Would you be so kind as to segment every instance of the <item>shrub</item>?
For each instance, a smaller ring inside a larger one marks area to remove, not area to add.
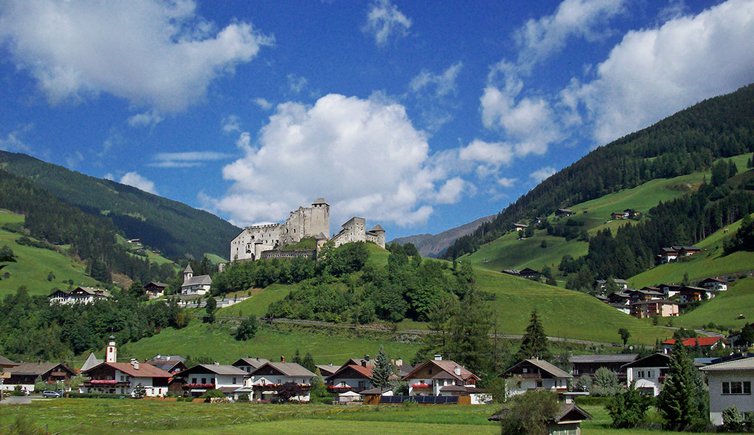
[[[627,390],[612,397],[606,406],[606,408],[612,419],[612,427],[617,428],[634,428],[644,421],[648,409],[650,405],[650,401],[631,385]]]

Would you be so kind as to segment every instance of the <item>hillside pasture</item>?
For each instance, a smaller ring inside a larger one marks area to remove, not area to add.
[[[703,303],[697,308],[673,320],[675,326],[698,329],[712,323],[725,329],[740,329],[744,324],[754,322],[754,278],[749,277],[737,281],[726,291],[721,293],[713,299]]]

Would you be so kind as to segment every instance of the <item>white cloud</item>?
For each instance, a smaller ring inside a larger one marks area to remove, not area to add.
[[[409,94],[416,99],[415,107],[419,113],[424,126],[429,132],[434,132],[453,119],[450,110],[457,106],[455,96],[457,92],[456,82],[459,74],[463,67],[462,61],[451,65],[441,73],[436,74],[424,69],[409,82]]]
[[[128,124],[132,127],[153,127],[159,123],[164,119],[157,110],[150,110],[145,112],[134,115],[128,118]]]
[[[288,89],[290,93],[294,94],[298,94],[302,92],[306,87],[309,81],[305,77],[294,75],[296,74],[288,74],[287,77]]]
[[[676,17],[657,28],[629,32],[612,50],[608,58],[597,67],[595,79],[588,83],[572,85],[565,91],[584,105],[593,124],[593,137],[599,143],[604,143],[651,124],[702,99],[729,92],[754,81],[754,51],[751,46],[754,39],[754,2],[747,0],[731,0],[706,10],[695,16]]]
[[[610,32],[603,29],[608,20],[624,10],[624,0],[564,0],[554,14],[542,17],[536,20],[531,19],[514,34],[517,44],[520,49],[518,57],[518,66],[525,70],[563,49],[569,37],[581,37],[587,40],[593,40]]]
[[[514,186],[517,181],[517,178],[512,178],[502,177],[497,180],[497,184],[502,187],[507,188]]]
[[[378,46],[385,46],[392,37],[396,38],[406,36],[413,22],[407,17],[393,4],[388,0],[378,0],[371,4],[367,17],[367,21],[361,30],[375,37],[375,41]]]
[[[238,224],[283,220],[288,212],[321,196],[326,197],[332,207],[332,222],[337,225],[354,215],[362,216],[373,222],[389,222],[407,226],[424,222],[433,211],[432,204],[452,202],[471,189],[460,178],[446,181],[450,159],[430,156],[425,134],[414,127],[402,105],[378,97],[363,99],[335,94],[330,94],[321,98],[312,106],[291,102],[280,104],[258,135],[258,143],[252,147],[249,133],[238,140],[246,151],[246,156],[224,167],[223,175],[234,183],[224,197],[215,200],[206,206],[227,213]]]
[[[463,62],[457,62],[449,67],[440,74],[434,74],[425,69],[411,80],[409,87],[413,92],[417,93],[429,87],[435,88],[433,94],[438,97],[444,97],[456,93],[456,82],[458,75],[463,67]]]
[[[84,155],[79,151],[75,151],[75,152],[71,154],[66,157],[66,163],[67,167],[71,169],[75,168],[78,164],[84,161]]]
[[[535,171],[530,174],[530,178],[539,183],[543,181],[551,176],[557,172],[555,168],[547,166],[548,167],[543,167]]]
[[[27,153],[31,151],[31,147],[24,142],[23,136],[33,128],[33,124],[27,124],[8,133],[4,138],[0,137],[0,150],[4,150],[14,152],[23,152]]]
[[[235,65],[248,62],[256,56],[261,47],[272,44],[273,39],[255,32],[249,23],[235,22],[218,31],[208,22],[196,15],[196,4],[190,0],[167,2],[142,0],[125,2],[82,1],[78,2],[3,2],[0,8],[0,39],[8,43],[17,67],[29,70],[51,103],[80,100],[104,92],[123,98],[135,105],[152,107],[164,113],[180,111],[203,97],[210,83],[219,76],[233,72]]]
[[[472,195],[477,191],[474,185],[457,176],[446,181],[438,191],[435,197],[435,202],[439,204],[452,204],[456,203],[460,200],[464,193],[468,196]]]
[[[271,102],[264,98],[258,97],[260,98],[256,98],[253,100],[256,105],[260,108],[264,110],[269,110],[274,106]]]
[[[120,179],[119,182],[139,189],[148,193],[157,194],[154,182],[153,182],[134,171],[125,173]]]
[[[222,130],[224,134],[229,134],[241,131],[240,118],[236,115],[229,115],[224,117],[221,122],[222,126]]]
[[[224,160],[234,157],[230,154],[208,151],[192,151],[186,152],[158,153],[154,155],[153,162],[148,165],[152,167],[169,168],[186,168],[203,166],[206,162]]]

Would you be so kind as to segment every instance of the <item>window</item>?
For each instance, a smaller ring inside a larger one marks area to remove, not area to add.
[[[652,373],[651,371],[647,371],[647,378],[651,378],[652,377]]]
[[[537,388],[541,388],[543,387],[543,383],[542,380],[537,380],[536,382],[536,386]]]
[[[207,382],[206,383],[206,378],[201,378],[201,382],[202,384],[206,384]]]
[[[742,382],[740,381],[733,381],[731,382],[722,382],[722,394],[741,395],[751,395],[751,382],[747,381]]]
[[[236,377],[232,377],[232,384],[236,384]]]
[[[197,378],[191,378],[191,383],[196,384],[197,382]]]

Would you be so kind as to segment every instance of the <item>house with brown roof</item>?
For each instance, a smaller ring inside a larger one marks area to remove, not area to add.
[[[184,357],[177,355],[161,355],[159,354],[149,360],[145,361],[146,363],[159,368],[168,372],[172,374],[178,373],[187,369],[188,368],[185,363],[186,359]]]
[[[163,296],[166,288],[169,286],[164,283],[152,281],[148,283],[143,287],[150,300],[152,299]]]
[[[62,304],[64,305],[81,303],[88,304],[98,301],[110,299],[112,296],[108,290],[91,287],[78,287],[67,292],[56,288],[48,297],[50,305],[55,304]]]
[[[461,365],[451,360],[443,360],[441,356],[436,355],[435,359],[424,362],[414,367],[412,371],[406,375],[401,379],[408,383],[410,396],[429,395],[434,396],[449,395],[449,390],[442,391],[447,387],[456,386],[467,387],[467,389],[475,389],[476,383],[480,378]]]
[[[263,365],[271,361],[264,358],[250,357],[246,357],[244,358],[240,358],[231,365],[245,371],[246,373],[250,374]]]
[[[371,380],[374,366],[365,364],[362,365],[350,364],[343,366],[330,376],[326,378],[328,391],[333,393],[356,392],[356,393],[373,388],[373,385]]]
[[[134,359],[129,362],[105,362],[82,372],[88,379],[80,386],[80,393],[98,393],[136,396],[139,390],[143,390],[143,394],[148,397],[164,396],[168,394],[168,382],[172,375],[171,373],[147,363],[141,363]]]
[[[630,304],[631,315],[640,319],[644,318],[659,317],[674,317],[679,315],[679,304],[676,302],[668,300],[656,300],[641,300]]]
[[[545,360],[537,359],[527,359],[521,361],[504,372],[501,377],[507,379],[506,386],[506,395],[509,397],[515,395],[522,394],[529,390],[540,389],[548,390],[559,393],[567,391],[568,386],[568,382],[573,376]]]
[[[6,376],[9,376],[0,387],[4,390],[11,391],[20,386],[23,391],[34,392],[37,379],[41,379],[44,382],[52,386],[56,385],[57,383],[66,381],[76,374],[74,371],[63,363],[55,363],[41,362],[39,363],[21,363],[5,369]]]
[[[331,363],[327,364],[316,365],[316,366],[323,378],[326,378],[332,375],[343,366],[336,366]]]
[[[699,287],[719,292],[728,290],[728,284],[727,280],[715,277],[707,278],[699,282]]]
[[[311,379],[316,375],[304,367],[297,363],[275,362],[268,362],[263,365],[251,373],[250,383],[253,389],[252,400],[262,400],[273,399],[276,395],[279,388],[284,384],[293,383],[297,384],[302,390],[302,395],[291,398],[291,400],[301,402],[308,402],[310,398]]]
[[[593,376],[599,368],[605,368],[615,373],[619,379],[625,382],[626,375],[622,368],[624,365],[636,360],[639,354],[606,354],[602,355],[575,355],[568,358],[571,365],[571,375],[578,376],[586,375]]]
[[[237,390],[244,387],[249,376],[247,372],[237,367],[230,365],[215,364],[198,364],[175,375],[174,384],[180,384],[182,390],[184,395],[196,396],[200,396],[208,390],[216,389],[231,397],[235,396]],[[176,386],[171,388],[177,390]]]

